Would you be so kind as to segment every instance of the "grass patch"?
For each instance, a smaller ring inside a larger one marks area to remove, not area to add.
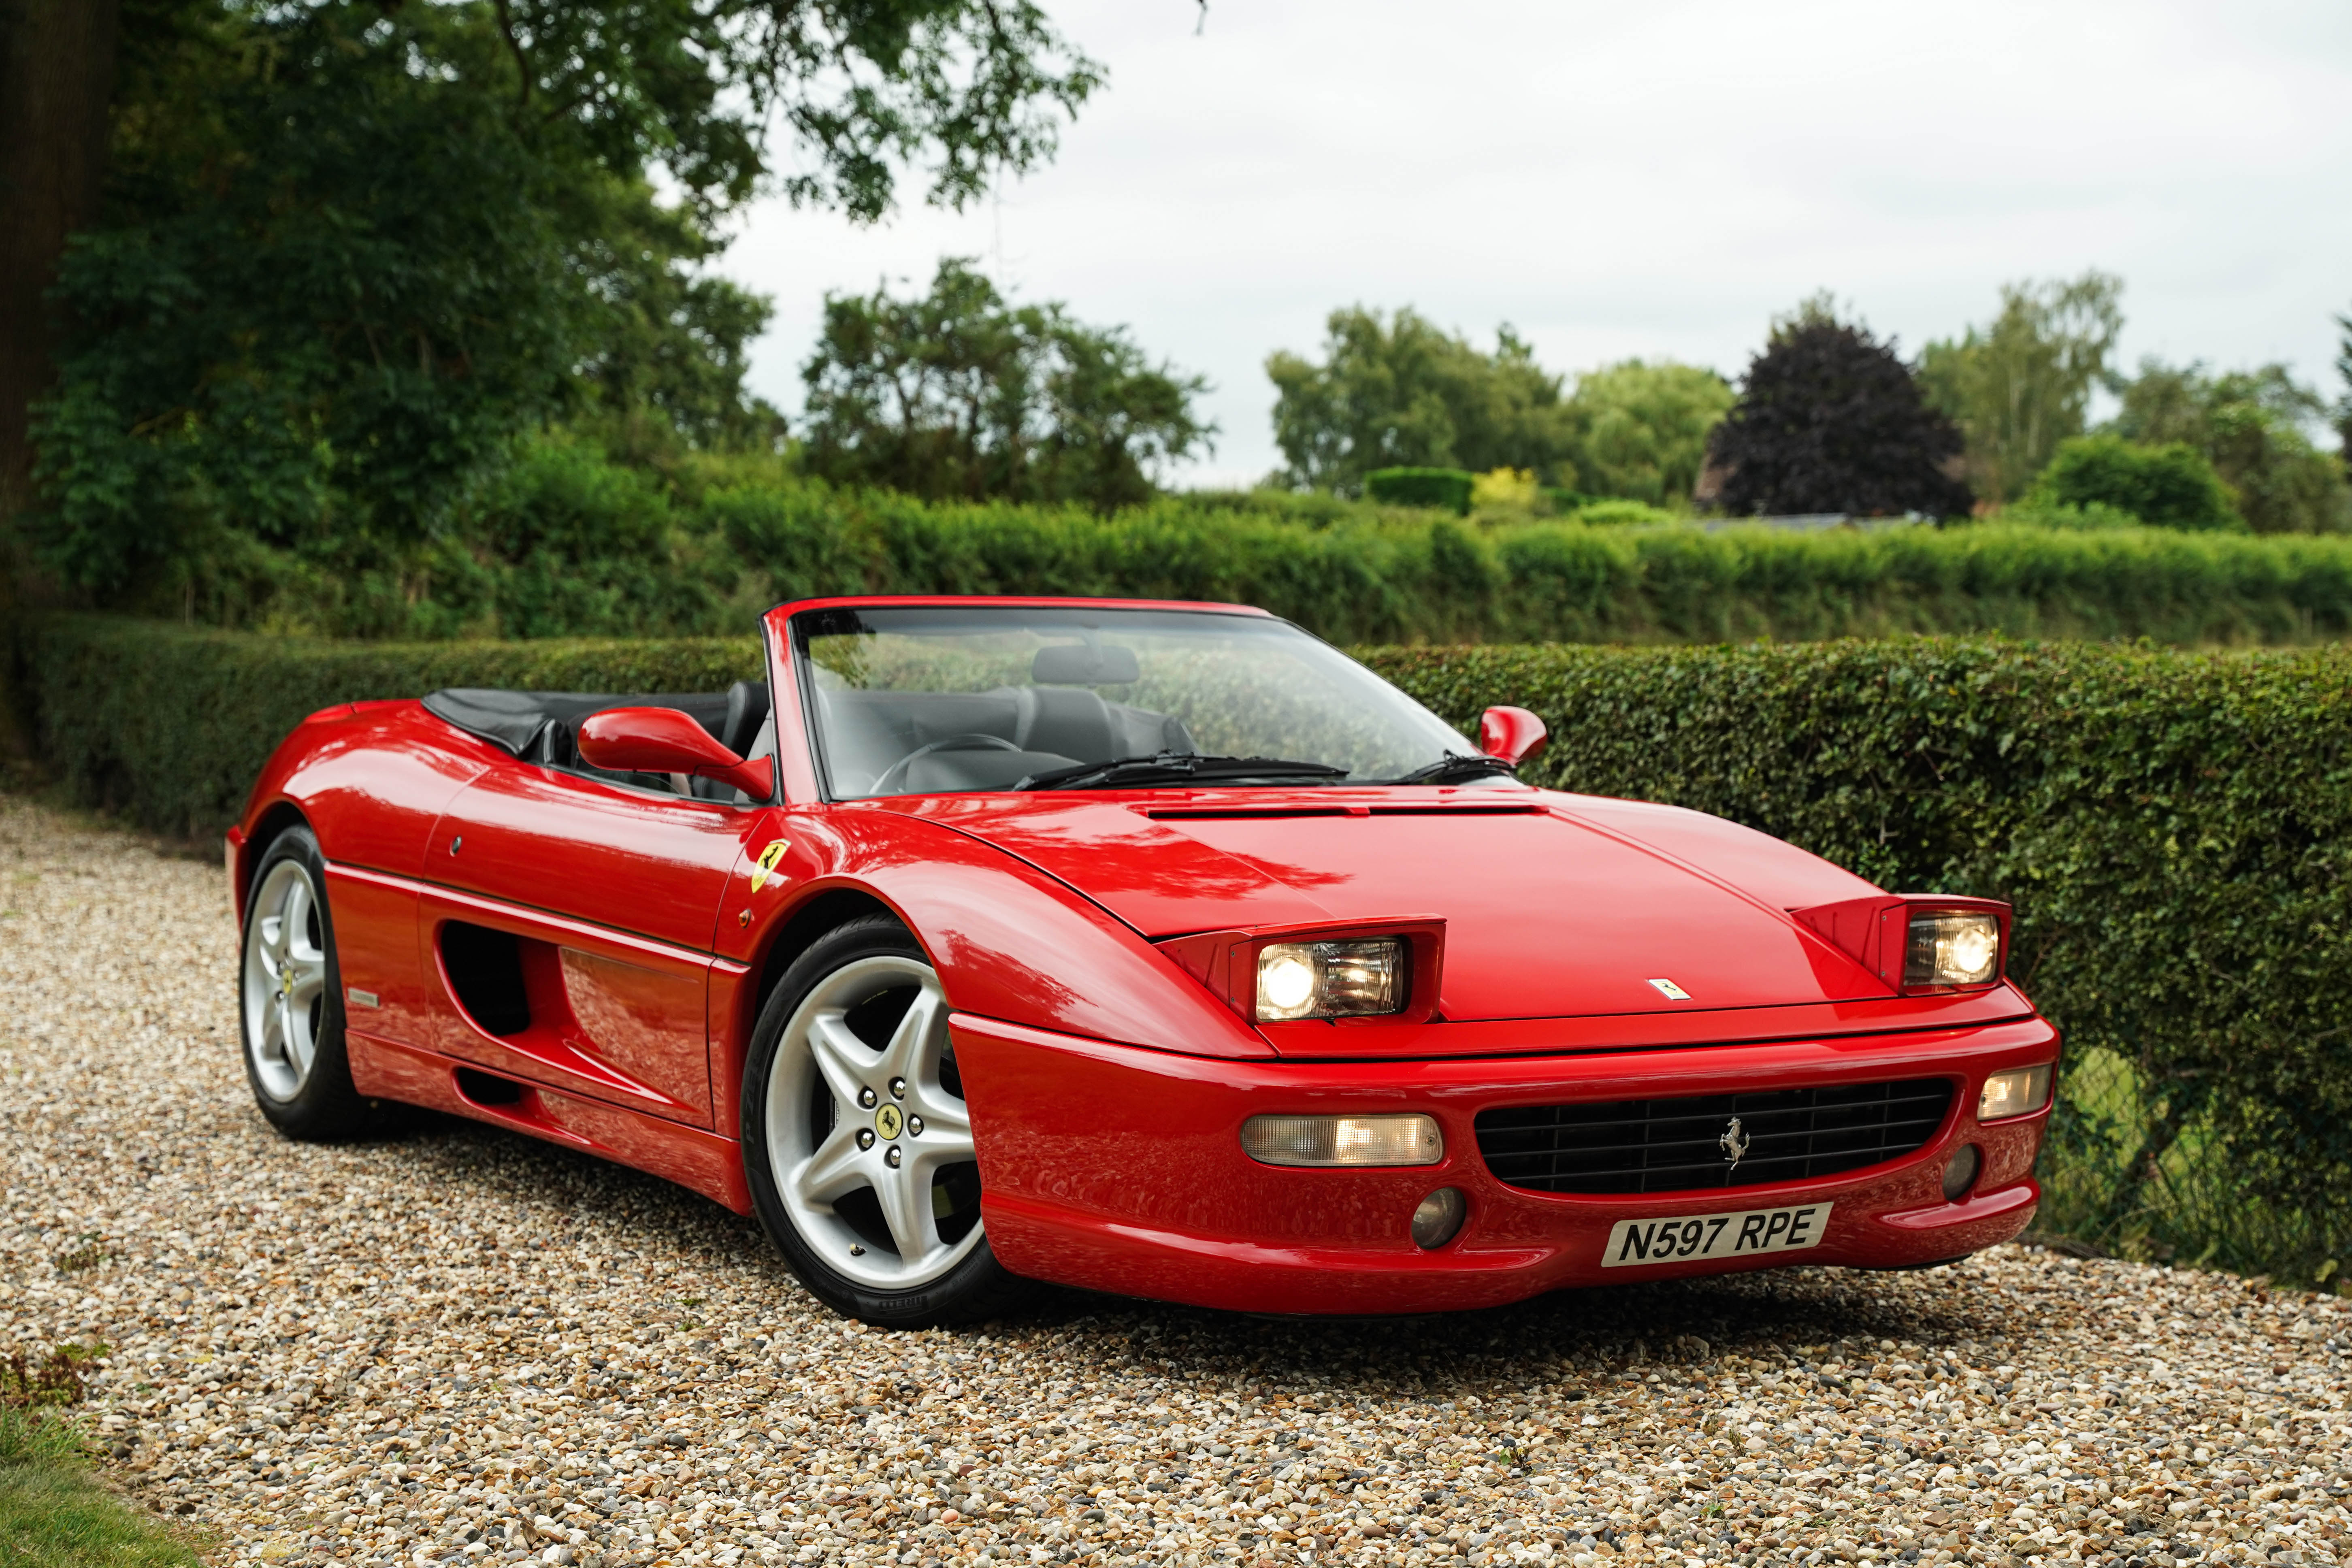
[[[78,1398],[80,1376],[69,1359],[59,1355],[39,1363],[19,1354],[0,1366],[0,1568],[79,1568],[84,1564],[127,1568],[193,1568],[202,1562],[196,1548],[178,1532],[104,1489],[89,1472],[88,1447],[79,1428],[59,1411],[57,1394],[68,1388]]]

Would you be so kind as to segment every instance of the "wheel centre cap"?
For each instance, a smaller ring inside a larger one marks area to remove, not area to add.
[[[875,1111],[874,1123],[877,1133],[884,1142],[896,1141],[903,1128],[903,1116],[898,1107],[886,1102]]]

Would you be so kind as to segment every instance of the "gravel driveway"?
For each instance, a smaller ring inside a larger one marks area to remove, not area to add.
[[[2210,1275],[2006,1248],[1956,1268],[1904,1276],[1807,1270],[1559,1297],[1477,1317],[1415,1322],[1293,1324],[1067,1295],[987,1330],[888,1334],[842,1322],[804,1298],[751,1224],[657,1181],[463,1122],[431,1119],[360,1146],[286,1143],[251,1110],[234,1047],[233,934],[217,866],[155,855],[140,840],[0,798],[0,1350],[77,1339],[112,1347],[92,1405],[127,1488],[210,1533],[215,1561],[644,1563],[1337,1561],[1351,1563],[2046,1561],[2335,1563],[2346,1555],[2347,1375],[2352,1303]]]

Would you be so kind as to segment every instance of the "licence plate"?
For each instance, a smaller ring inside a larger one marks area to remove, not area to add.
[[[1810,1248],[1818,1243],[1825,1228],[1833,1205],[1824,1203],[1793,1207],[1617,1222],[1610,1234],[1602,1260],[1603,1268],[1721,1258]]]

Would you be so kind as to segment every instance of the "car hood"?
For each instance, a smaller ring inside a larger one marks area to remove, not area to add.
[[[1446,921],[1440,1016],[1458,1021],[1711,1010],[1887,998],[1885,984],[1787,916],[1787,910],[1873,893],[1873,886],[1794,847],[1719,819],[1666,807],[1541,792],[1386,790],[1358,792],[1156,792],[1117,795],[938,796],[891,804],[950,824],[1071,885],[1153,941],[1207,930],[1429,916]],[[1674,1001],[1654,981],[1668,981],[1689,997]]]

